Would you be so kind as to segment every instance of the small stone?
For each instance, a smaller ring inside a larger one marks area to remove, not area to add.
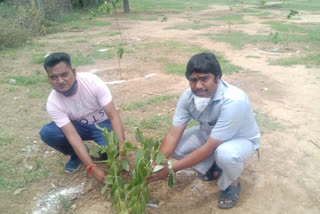
[[[8,82],[10,84],[16,84],[16,79],[9,79]]]
[[[16,195],[20,194],[21,192],[27,189],[28,188],[20,188],[16,190],[15,190],[13,194]]]

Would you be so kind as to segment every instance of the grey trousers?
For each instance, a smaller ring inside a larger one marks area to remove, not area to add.
[[[240,138],[236,138],[225,142],[219,145],[217,149],[205,160],[194,166],[193,168],[204,175],[212,165],[215,160],[217,164],[223,171],[223,172],[217,183],[219,188],[222,190],[224,190],[234,181],[239,177],[242,171],[244,166],[244,162],[254,155],[256,151],[257,145],[260,142],[253,142],[247,139]],[[193,151],[205,144],[211,132],[205,128],[197,126],[185,130],[172,156],[172,158],[179,160],[186,156]]]

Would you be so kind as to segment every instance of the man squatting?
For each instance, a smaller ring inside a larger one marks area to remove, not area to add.
[[[221,79],[222,75],[221,68],[214,54],[210,53],[200,53],[192,57],[188,63],[185,75],[189,82],[190,88],[186,89],[180,98],[176,108],[173,120],[172,125],[163,140],[160,146],[160,150],[167,158],[171,157],[177,160],[173,163],[169,162],[163,169],[158,172],[152,174],[146,179],[151,182],[168,178],[169,169],[175,172],[192,167],[199,172],[201,180],[211,180],[218,179],[217,184],[221,190],[221,194],[218,203],[218,207],[223,208],[231,208],[237,204],[240,194],[241,186],[239,181],[239,177],[243,169],[245,161],[252,157],[259,147],[260,141],[260,134],[248,96],[241,90],[229,84]],[[191,119],[198,121],[201,125],[187,129],[185,128]]]

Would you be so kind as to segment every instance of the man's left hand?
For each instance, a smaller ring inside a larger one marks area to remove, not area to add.
[[[160,180],[164,180],[164,179],[168,178],[169,172],[168,165],[164,165],[164,168],[157,172],[153,173],[150,175],[146,177],[146,179],[148,182],[152,182]]]

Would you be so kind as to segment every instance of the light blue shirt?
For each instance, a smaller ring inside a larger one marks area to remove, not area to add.
[[[243,91],[236,87],[229,84],[222,80],[221,79],[216,92],[203,112],[199,112],[196,108],[194,100],[194,95],[190,88],[184,91],[178,102],[172,124],[175,126],[186,126],[191,119],[200,122],[200,129],[210,129],[210,136],[216,140],[227,141],[233,138],[244,138],[254,142],[256,149],[259,145],[260,132],[255,119],[253,110],[248,97]]]

